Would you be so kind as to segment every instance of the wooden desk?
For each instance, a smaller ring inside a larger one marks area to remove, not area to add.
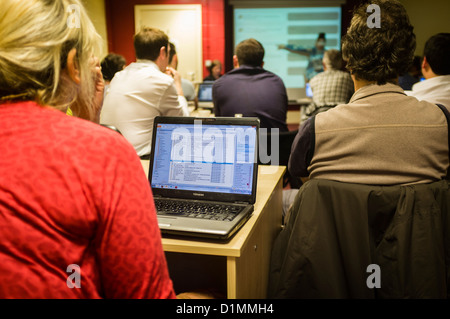
[[[175,290],[177,294],[198,289],[215,288],[229,299],[264,299],[267,295],[267,290],[270,256],[274,239],[281,230],[282,202],[282,177],[286,168],[282,166],[260,166],[259,171],[257,189],[257,196],[253,215],[235,235],[229,242],[221,243],[205,240],[163,238],[162,242],[168,263],[170,275],[174,283]],[[148,173],[148,161],[142,161],[144,169]]]

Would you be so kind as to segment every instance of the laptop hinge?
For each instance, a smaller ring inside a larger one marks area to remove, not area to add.
[[[236,201],[233,203],[238,204],[242,204],[247,205],[250,203],[243,201]]]

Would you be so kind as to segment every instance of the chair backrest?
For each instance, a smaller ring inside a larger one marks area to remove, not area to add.
[[[268,290],[271,298],[450,298],[450,192],[449,183],[445,180],[433,183],[402,186],[377,186],[343,183],[332,181],[312,179],[302,186],[286,219],[286,225],[275,241],[271,259],[271,267]]]
[[[259,141],[259,148],[258,160],[260,165],[273,165],[288,166],[289,159],[293,142],[299,130],[294,131],[280,132],[273,134],[260,132]],[[285,177],[285,186],[288,182],[292,188],[299,188],[301,185],[301,179],[291,177],[286,170]],[[277,163],[273,162],[274,156],[274,151],[278,151]]]

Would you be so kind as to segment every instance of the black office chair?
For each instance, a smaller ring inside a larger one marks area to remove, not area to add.
[[[258,159],[259,164],[264,165],[276,165],[287,166],[288,164],[291,151],[292,144],[296,135],[297,135],[298,130],[285,132],[280,132],[273,134],[261,130],[259,138],[259,145],[260,149]],[[283,183],[283,187],[290,185],[290,187],[298,189],[302,185],[302,181],[298,178],[292,177],[286,169]],[[272,149],[272,142],[276,144],[274,146],[278,145],[278,163],[272,163],[273,158]]]

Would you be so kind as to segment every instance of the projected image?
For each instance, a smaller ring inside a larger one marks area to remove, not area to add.
[[[307,71],[310,60],[308,56],[300,54],[284,49],[280,49],[280,46],[286,46],[290,48],[309,50],[315,47],[319,34],[324,33],[326,41],[324,49],[340,49],[341,25],[341,7],[322,7],[318,8],[234,8],[234,41],[236,45],[243,40],[250,38],[254,38],[261,42],[265,49],[264,68],[280,76],[283,80],[287,89],[298,88],[304,89],[307,78]]]

